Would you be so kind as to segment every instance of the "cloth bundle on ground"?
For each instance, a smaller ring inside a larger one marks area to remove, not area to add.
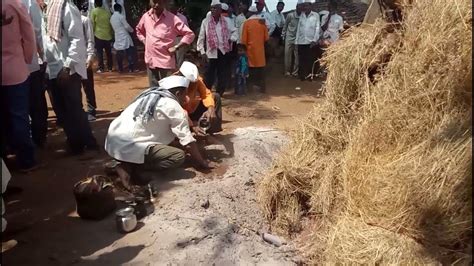
[[[73,190],[76,201],[77,211],[78,214],[81,218],[86,219],[99,220],[104,218],[115,210],[116,206],[112,183],[110,181],[107,177],[96,175],[84,179],[76,183]]]

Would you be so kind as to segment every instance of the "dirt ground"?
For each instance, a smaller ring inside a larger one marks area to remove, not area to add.
[[[102,164],[110,159],[104,152],[87,161],[64,154],[65,143],[62,131],[56,128],[54,113],[50,112],[50,128],[47,147],[38,154],[45,167],[28,175],[20,174],[13,169],[11,184],[22,188],[22,193],[7,195],[5,203],[6,207],[7,230],[2,236],[2,242],[14,239],[18,245],[2,253],[2,265],[209,265],[293,265],[302,261],[290,240],[285,246],[277,248],[263,241],[254,231],[266,230],[266,226],[256,202],[255,185],[270,165],[272,159],[286,139],[285,133],[316,104],[322,100],[315,96],[321,82],[301,82],[292,78],[283,78],[281,62],[270,62],[267,71],[267,95],[251,94],[239,97],[230,92],[223,98],[224,130],[218,137],[230,151],[230,155],[208,146],[208,157],[219,163],[219,167],[206,174],[195,171],[191,166],[168,173],[158,173],[156,179],[159,191],[154,213],[143,220],[136,231],[125,235],[117,232],[113,215],[101,221],[86,221],[77,217],[72,189],[75,183],[86,176],[103,173]],[[91,123],[95,135],[102,144],[109,124],[120,112],[148,84],[145,71],[134,74],[105,73],[95,76],[98,107],[98,120]],[[200,206],[207,198],[211,204],[206,210]],[[298,85],[302,90],[295,90]]]

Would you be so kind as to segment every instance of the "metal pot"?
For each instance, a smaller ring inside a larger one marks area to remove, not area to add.
[[[135,200],[136,205],[135,206],[135,213],[137,217],[138,221],[139,220],[153,213],[154,211],[154,207],[153,203],[149,202],[151,201],[142,197],[136,197]]]
[[[137,223],[137,219],[135,214],[134,213],[134,208],[130,207],[126,207],[128,208],[121,209],[116,212],[116,223],[118,231],[122,233],[127,233],[132,231],[136,229]]]

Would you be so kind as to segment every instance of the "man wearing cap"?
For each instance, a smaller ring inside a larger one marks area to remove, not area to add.
[[[185,151],[169,145],[177,138],[179,142],[190,154],[193,160],[202,168],[207,169],[211,168],[209,162],[205,160],[198,149],[196,141],[191,132],[186,113],[182,107],[186,98],[186,89],[189,84],[189,80],[181,76],[173,75],[160,80],[158,86],[144,91],[116,118],[112,122],[109,127],[105,142],[105,149],[110,156],[121,163],[115,168],[125,188],[130,188],[130,181],[136,184],[143,185],[151,180],[144,180],[139,171],[157,171],[179,167],[185,161]]]
[[[188,99],[183,107],[186,110],[193,125],[197,125],[197,122],[202,118],[206,118],[211,124],[210,128],[205,132],[204,132],[198,127],[193,127],[195,132],[201,135],[204,133],[215,133],[222,131],[222,122],[221,99],[219,94],[211,92],[206,86],[202,78],[199,74],[197,66],[189,61],[184,61],[178,72],[174,74],[181,75],[187,78],[190,82],[186,92]]]
[[[250,82],[254,87],[258,88],[259,92],[265,93],[266,89],[265,82],[265,74],[264,69],[266,65],[265,52],[265,43],[270,37],[263,18],[259,15],[256,7],[253,6],[249,8],[250,17],[244,22],[242,31],[241,42],[247,49],[247,54],[249,61]]]
[[[260,16],[261,18],[265,19],[265,23],[267,27],[269,36],[271,36],[272,35],[276,25],[275,24],[273,21],[271,14],[263,10],[266,6],[265,1],[263,0],[255,0],[257,11],[256,15]]]
[[[282,33],[282,37],[285,43],[285,76],[296,76],[298,72],[298,56],[297,49],[295,43],[296,36],[298,25],[300,14],[301,16],[303,0],[298,0],[295,11],[293,11],[287,15],[283,29]]]
[[[311,11],[311,0],[304,0],[304,2],[302,5],[303,12],[300,16],[298,26],[295,43],[297,45],[299,60],[299,71],[298,76],[302,81],[308,78],[312,71],[312,66],[316,59],[317,47],[320,35],[320,21],[318,13]],[[319,72],[319,68],[315,70]]]
[[[183,46],[191,44],[194,39],[195,35],[183,21],[178,17],[165,9],[165,0],[150,0],[151,9],[144,14],[136,27],[137,36],[140,41],[144,43],[145,47],[145,62],[147,67],[149,82],[150,86],[157,86],[159,80],[170,74],[176,68],[175,51]],[[183,36],[180,42],[175,45],[176,36]]]
[[[232,50],[232,42],[237,41],[237,31],[231,20],[221,16],[221,3],[217,0],[213,0],[211,3],[210,13],[202,22],[197,43],[197,49],[201,54],[204,60],[208,62],[207,70],[205,76],[205,83],[208,88],[212,88],[217,74],[217,91],[221,96],[224,94],[226,87],[229,83],[229,77],[230,53]]]
[[[234,21],[235,26],[238,32],[238,36],[237,43],[240,43],[241,36],[242,30],[242,26],[243,24],[246,20],[247,19],[246,14],[248,10],[248,7],[246,3],[242,2],[239,3],[238,14]]]

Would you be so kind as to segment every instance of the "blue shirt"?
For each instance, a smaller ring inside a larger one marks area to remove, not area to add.
[[[236,74],[244,74],[244,76],[248,75],[248,70],[249,72],[248,65],[248,59],[246,55],[240,55],[238,61],[238,63],[236,67]]]

